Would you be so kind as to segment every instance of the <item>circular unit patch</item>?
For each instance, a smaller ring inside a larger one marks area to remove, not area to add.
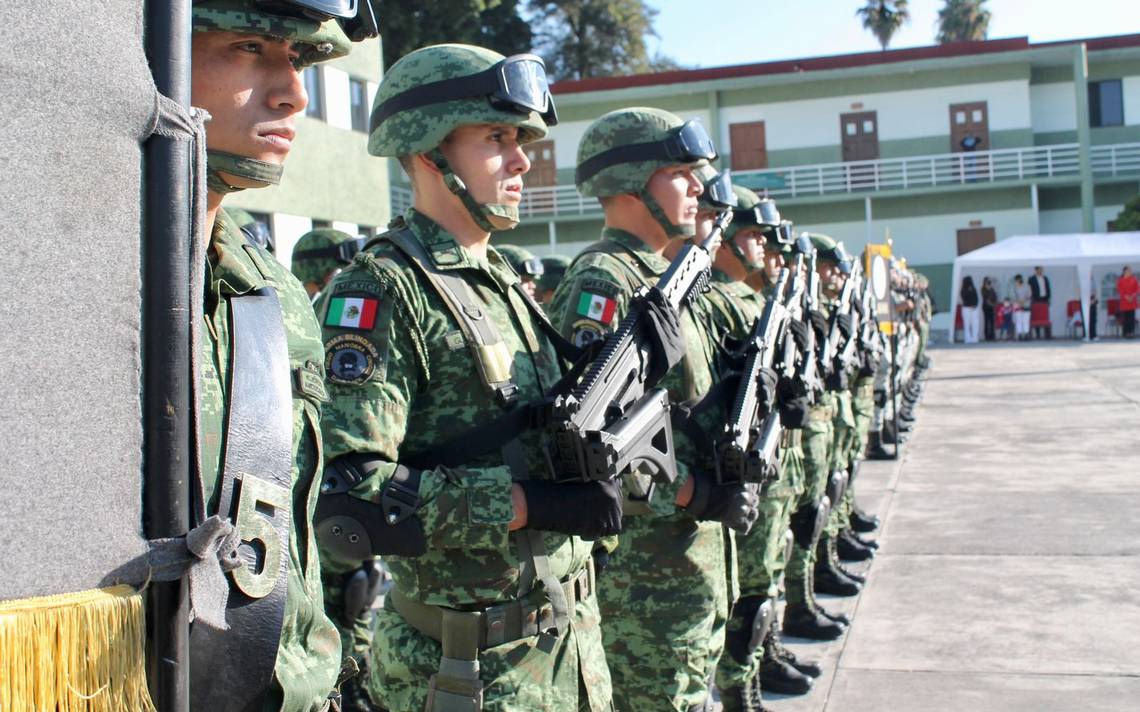
[[[573,323],[572,328],[572,340],[575,345],[580,348],[584,348],[595,341],[603,339],[606,334],[605,328],[599,323],[591,319],[582,319]]]
[[[326,342],[326,351],[325,368],[329,380],[335,383],[357,385],[365,383],[374,373],[379,356],[377,348],[364,336],[349,333],[338,335]]]

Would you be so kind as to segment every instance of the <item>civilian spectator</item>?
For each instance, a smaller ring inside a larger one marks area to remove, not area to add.
[[[1014,279],[1014,315],[1015,335],[1018,341],[1029,340],[1029,331],[1031,300],[1031,289],[1025,282],[1021,274],[1017,274]]]
[[[962,306],[963,326],[963,332],[964,344],[979,343],[979,331],[981,324],[981,306],[978,293],[971,276],[965,276],[960,289],[959,300]]]
[[[1045,304],[1047,310],[1051,302],[1051,287],[1050,280],[1044,274],[1043,267],[1038,266],[1034,268],[1034,274],[1030,277],[1029,281],[1032,297],[1032,304]],[[1044,327],[1036,327],[1035,337],[1051,339],[1051,326]]]
[[[1015,308],[1010,298],[1006,297],[1002,302],[998,304],[995,310],[996,327],[1001,333],[1002,340],[1012,340],[1014,331],[1014,318]]]
[[[1123,266],[1121,277],[1117,281],[1117,289],[1120,301],[1119,310],[1122,323],[1122,333],[1125,338],[1134,338],[1136,326],[1136,312],[1140,295],[1140,285],[1129,266]]]
[[[1098,288],[1095,282],[1092,286],[1089,298],[1089,316],[1088,333],[1090,341],[1098,341],[1097,330],[1098,308]]]
[[[998,296],[989,277],[984,277],[981,293],[984,321],[984,337],[986,341],[993,341],[995,338],[995,311],[998,300]]]

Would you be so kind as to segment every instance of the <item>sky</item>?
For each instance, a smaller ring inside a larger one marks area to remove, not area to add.
[[[650,51],[662,53],[689,67],[709,67],[880,50],[877,40],[863,28],[855,13],[865,0],[647,0],[659,13],[655,25],[659,38],[650,42]],[[1032,43],[1078,38],[1140,33],[1140,2],[1136,0],[1083,0],[1078,3],[1061,0],[989,0],[987,7],[992,11],[989,39],[1028,36]],[[911,20],[892,41],[891,49],[935,45],[937,13],[944,0],[909,0]]]

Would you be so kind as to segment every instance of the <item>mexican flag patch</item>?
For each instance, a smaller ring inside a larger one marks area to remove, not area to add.
[[[604,296],[583,291],[580,295],[577,310],[578,314],[607,325],[612,321],[616,308],[616,301]]]
[[[330,300],[325,321],[325,326],[366,330],[372,329],[375,324],[378,303],[377,299],[354,297],[335,297]]]

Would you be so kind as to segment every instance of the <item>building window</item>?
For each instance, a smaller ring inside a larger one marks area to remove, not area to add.
[[[306,116],[322,120],[326,120],[323,98],[323,79],[319,67],[311,66],[303,70],[303,82],[308,98],[308,103],[305,112]]]
[[[1124,116],[1122,83],[1120,79],[1088,83],[1089,93],[1090,122],[1092,127],[1124,126]]]
[[[365,81],[349,78],[350,96],[351,124],[352,130],[367,133],[369,120],[369,109],[367,99],[367,86]]]

